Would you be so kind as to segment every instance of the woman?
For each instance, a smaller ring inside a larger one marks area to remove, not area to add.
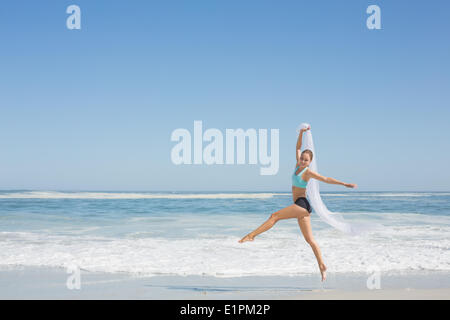
[[[292,185],[293,204],[282,209],[272,214],[269,219],[256,229],[247,235],[239,241],[241,243],[247,241],[253,241],[255,236],[270,229],[276,222],[283,219],[296,218],[300,227],[302,233],[306,241],[311,247],[317,260],[323,282],[326,278],[326,267],[322,258],[320,248],[313,238],[310,220],[311,207],[306,197],[306,189],[308,181],[313,178],[326,183],[333,184],[339,184],[351,188],[356,188],[356,184],[345,183],[330,177],[325,177],[313,171],[308,168],[313,158],[313,154],[311,150],[300,151],[304,132],[310,129],[308,126],[307,128],[301,129],[298,138],[296,148],[296,157],[297,161],[295,170],[292,176]]]

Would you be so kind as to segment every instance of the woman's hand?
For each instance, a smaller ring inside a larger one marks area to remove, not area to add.
[[[356,184],[346,183],[345,182],[344,186],[350,188],[357,188],[357,185]]]
[[[300,131],[300,133],[303,133],[307,131],[308,129],[309,131],[311,127],[310,126],[307,128],[302,128]]]

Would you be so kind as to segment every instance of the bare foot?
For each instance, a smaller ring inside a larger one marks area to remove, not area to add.
[[[325,265],[321,265],[320,268],[320,270],[322,278],[322,282],[326,280],[326,271],[327,269]]]
[[[237,242],[242,243],[246,241],[252,241],[255,239],[249,235],[246,235],[246,236]]]

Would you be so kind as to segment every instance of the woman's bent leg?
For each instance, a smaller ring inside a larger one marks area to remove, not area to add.
[[[239,241],[241,243],[247,241],[253,241],[254,237],[265,231],[269,230],[276,222],[283,219],[296,218],[300,218],[309,215],[309,212],[305,209],[295,204],[293,204],[282,209],[272,214],[269,219],[256,229],[247,235]]]

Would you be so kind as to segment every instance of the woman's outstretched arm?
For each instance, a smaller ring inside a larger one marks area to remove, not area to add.
[[[325,177],[309,169],[308,170],[308,171],[311,177],[323,182],[330,184],[335,184],[342,185],[349,188],[356,188],[357,186],[356,184],[346,183],[335,179],[330,177]]]

